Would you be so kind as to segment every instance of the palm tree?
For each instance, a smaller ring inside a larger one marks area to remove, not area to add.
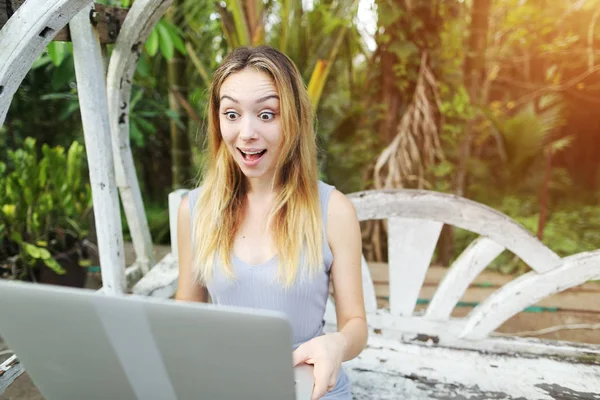
[[[268,44],[286,53],[298,66],[308,83],[308,90],[314,109],[317,109],[323,93],[324,86],[341,49],[344,39],[347,35],[358,6],[358,0],[346,0],[334,3],[325,1],[315,2],[313,10],[304,10],[301,1],[284,0],[267,8],[261,0],[232,0],[227,2],[225,7],[220,5],[216,6],[221,18],[222,28],[230,48]]]

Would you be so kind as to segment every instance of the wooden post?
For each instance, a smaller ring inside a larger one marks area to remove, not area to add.
[[[90,21],[90,15],[95,6],[91,2],[73,18],[70,24],[77,85],[90,173],[99,251],[104,293],[115,294],[123,293],[125,289],[125,265],[122,230],[111,142],[103,60],[99,38]]]
[[[116,180],[130,230],[136,254],[136,264],[140,269],[145,274],[155,265],[153,251],[152,240],[148,226],[142,197],[137,178],[130,146],[129,131],[129,117],[131,90],[131,84],[138,60],[144,43],[154,27],[171,3],[171,0],[138,0],[133,5],[124,23],[111,56],[107,77],[107,90],[108,106],[113,153],[115,164]]]

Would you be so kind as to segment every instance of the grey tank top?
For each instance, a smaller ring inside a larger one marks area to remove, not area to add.
[[[208,291],[214,304],[261,309],[283,312],[291,322],[293,333],[294,348],[307,341],[322,334],[324,323],[323,319],[329,292],[330,268],[333,261],[333,256],[327,240],[326,232],[327,210],[329,199],[334,187],[319,181],[318,186],[322,214],[323,236],[323,258],[324,264],[322,270],[309,279],[299,270],[298,278],[292,287],[286,289],[277,282],[278,268],[277,256],[259,265],[249,265],[232,254],[232,267],[236,278],[232,280],[227,279],[219,268],[215,268],[213,277],[207,285]],[[193,211],[199,195],[201,188],[196,188],[189,192],[189,204],[193,220]]]

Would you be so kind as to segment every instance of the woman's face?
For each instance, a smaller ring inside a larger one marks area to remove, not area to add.
[[[223,83],[219,94],[220,98],[219,119],[222,138],[228,149],[246,177],[251,180],[273,178],[276,163],[280,153],[283,136],[281,128],[280,103],[279,96],[272,78],[267,73],[251,68],[247,68],[228,76]]]

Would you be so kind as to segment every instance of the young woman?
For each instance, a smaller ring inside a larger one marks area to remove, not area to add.
[[[209,294],[213,303],[282,311],[292,323],[294,346],[293,358],[295,365],[305,363],[314,364],[313,399],[351,399],[350,383],[341,366],[342,362],[356,357],[366,345],[367,331],[361,280],[361,241],[360,228],[353,205],[340,191],[318,180],[317,153],[312,111],[307,92],[297,68],[287,56],[270,47],[236,48],[223,62],[214,74],[210,90],[207,162],[201,186],[191,191],[181,204],[178,217],[179,275],[177,300],[206,302]],[[338,331],[332,334],[323,334],[323,319],[331,280],[333,285]]]

